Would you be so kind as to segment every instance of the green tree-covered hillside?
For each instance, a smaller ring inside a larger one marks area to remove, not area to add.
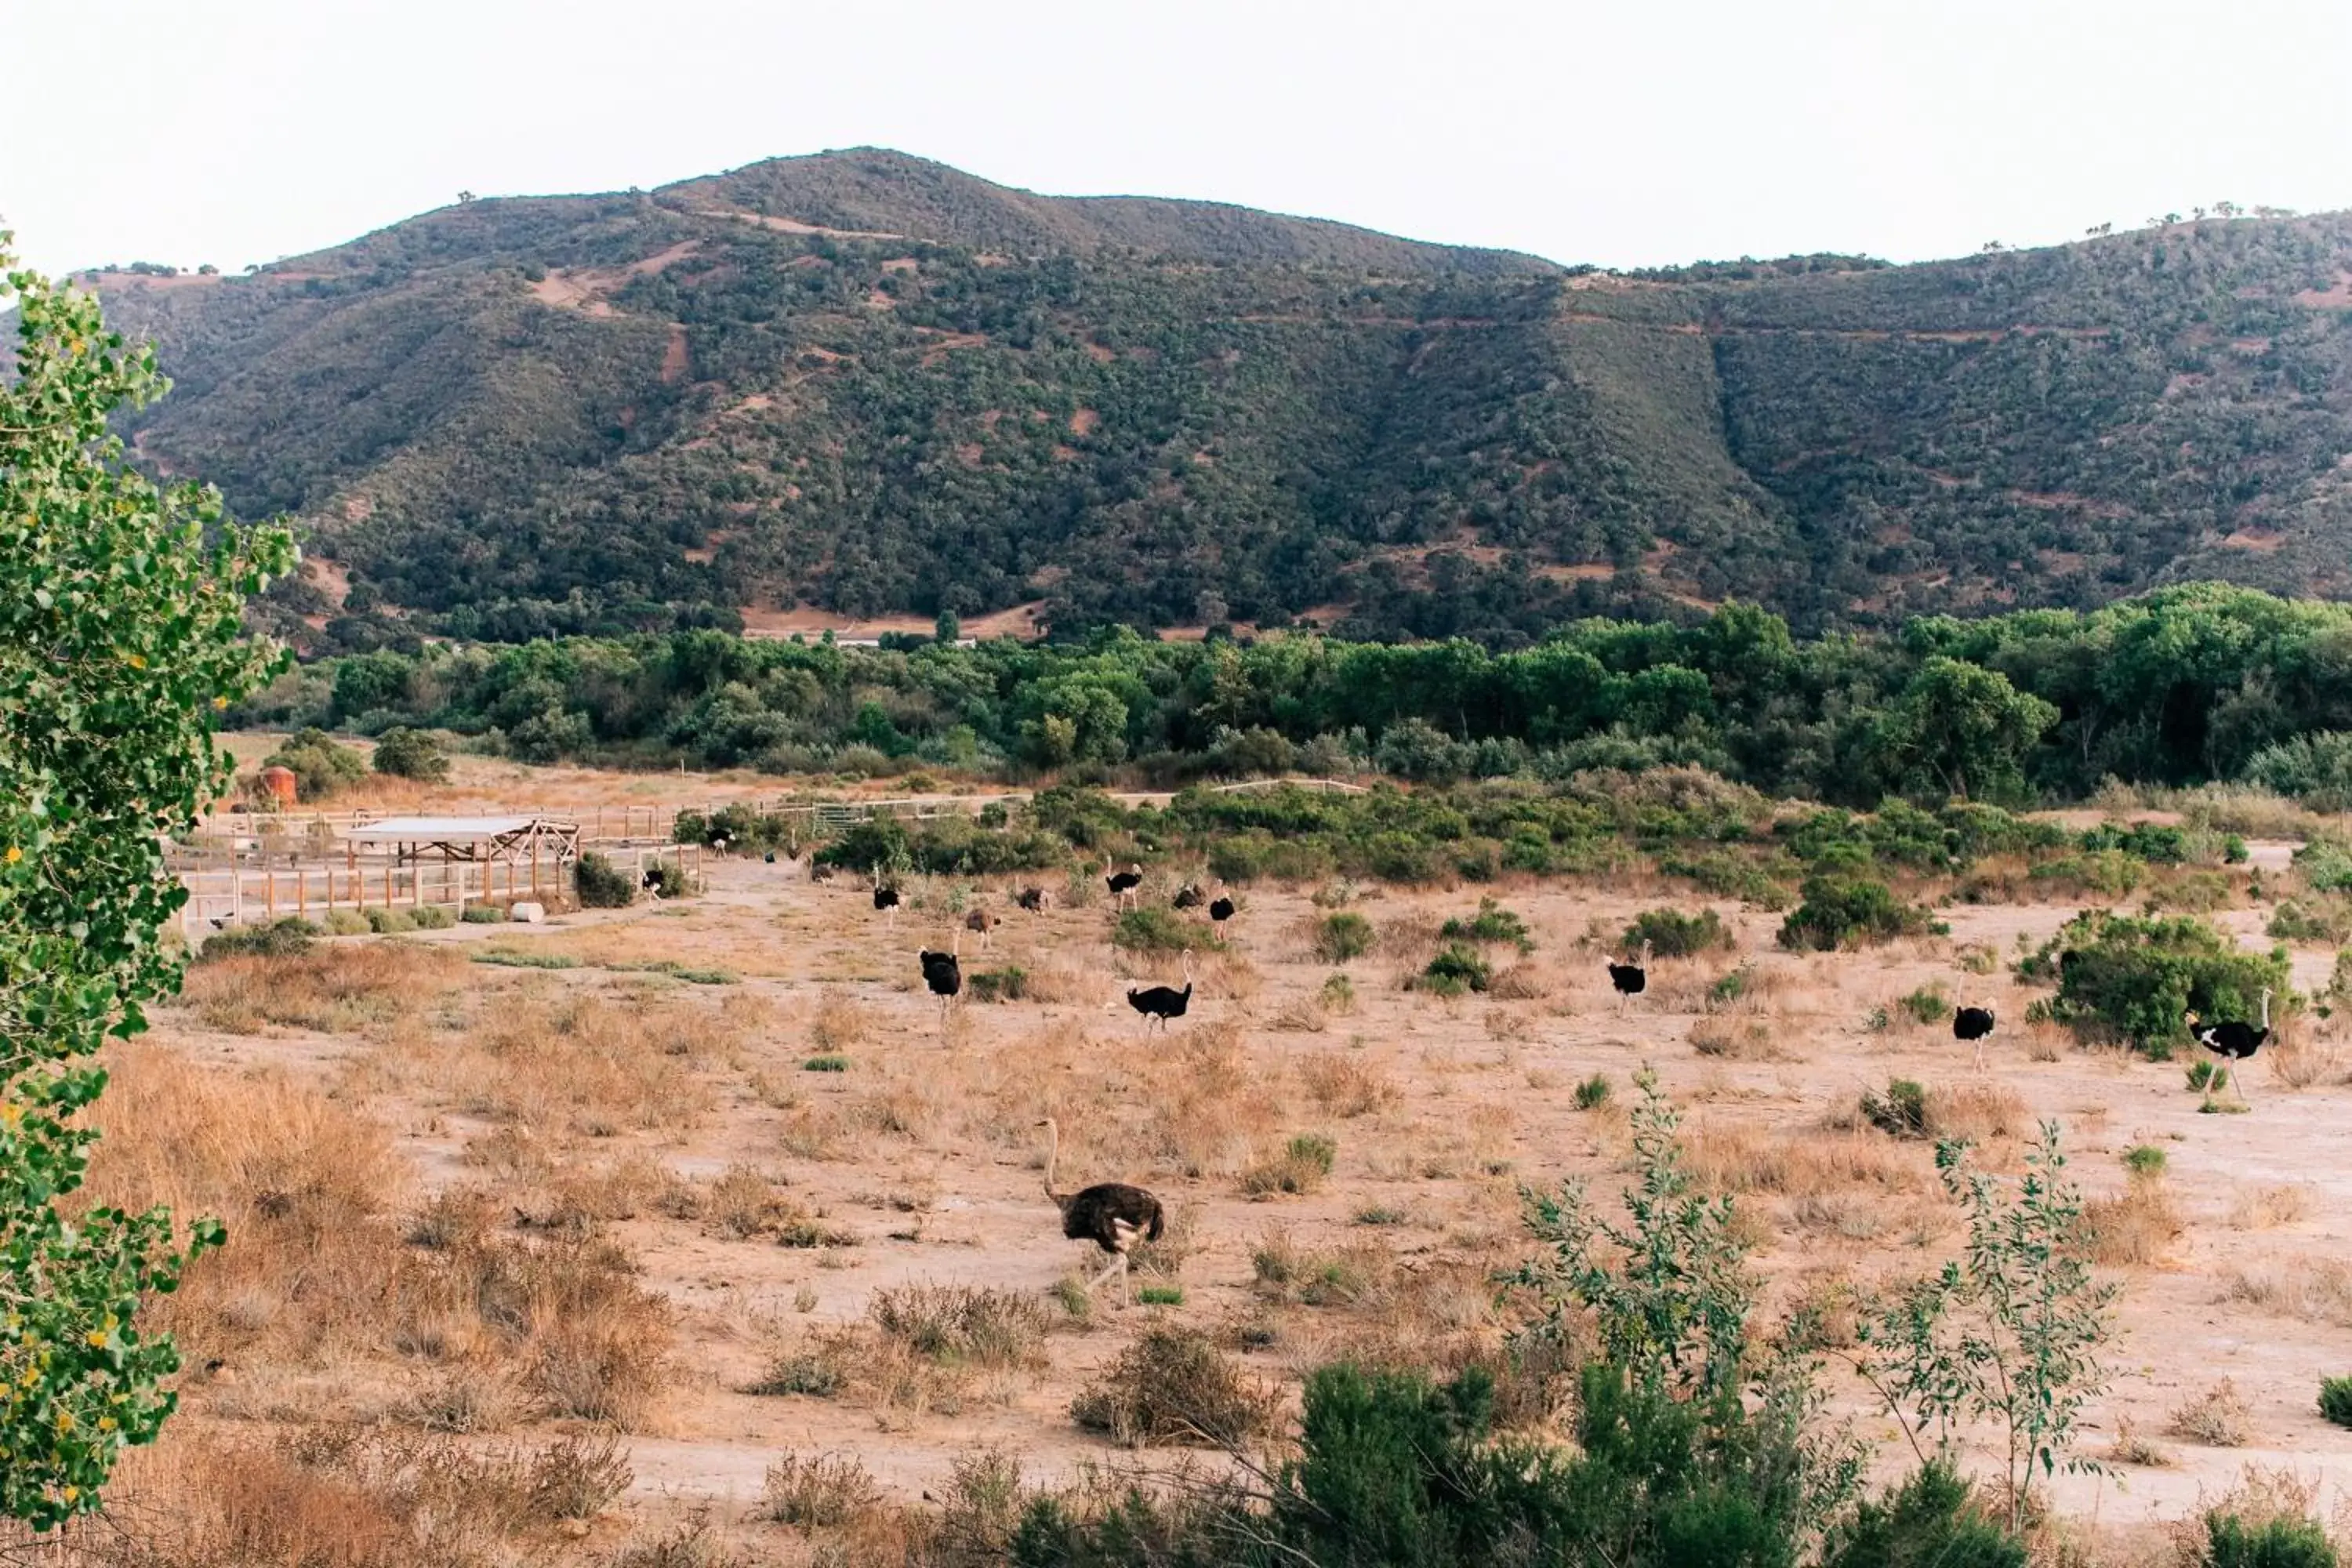
[[[218,482],[242,512],[294,511],[313,524],[313,553],[344,569],[305,610],[398,605],[469,638],[730,623],[734,610],[805,601],[847,613],[977,614],[1041,598],[1056,623],[1314,619],[1354,632],[1518,639],[1576,612],[1653,614],[1738,595],[1784,612],[1801,631],[1936,612],[2093,605],[2183,576],[2223,576],[2288,593],[2351,594],[2352,216],[2212,220],[1899,268],[1827,256],[1620,277],[1197,202],[1037,196],[870,149],[772,162],[647,193],[467,202],[245,278],[102,274],[110,317],[152,337],[179,390],[131,426],[147,461]]]

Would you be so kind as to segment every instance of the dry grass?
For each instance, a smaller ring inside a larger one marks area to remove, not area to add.
[[[2298,1089],[2345,1080],[2345,1061],[2340,1048],[2296,1018],[2283,1018],[2263,1055],[2273,1082],[2287,1089]]]
[[[271,1025],[331,1033],[354,1033],[383,1029],[463,986],[470,976],[464,958],[445,946],[369,942],[323,943],[300,955],[278,957],[241,956],[191,966],[180,999],[206,1026],[235,1034],[256,1034]]]
[[[758,1517],[807,1530],[837,1528],[880,1504],[883,1496],[863,1464],[851,1455],[825,1454],[808,1457],[786,1455],[770,1465],[764,1476]]]
[[[1852,1131],[1809,1132],[1790,1138],[1777,1138],[1758,1129],[1714,1122],[1694,1130],[1686,1141],[1686,1164],[1702,1186],[1718,1193],[1765,1192],[1795,1198],[1858,1189],[1889,1194],[1909,1193],[1923,1184],[1920,1166],[1885,1140]]]
[[[1359,1118],[1398,1103],[1403,1095],[1391,1077],[1360,1056],[1324,1051],[1298,1060],[1297,1074],[1309,1099],[1324,1112],[1344,1119]]]
[[[2229,1223],[2241,1230],[2266,1230],[2298,1222],[2308,1216],[2312,1203],[2311,1188],[2294,1184],[2280,1184],[2241,1189],[2232,1199]]]
[[[1711,1016],[1701,1018],[1692,1025],[1687,1038],[1695,1052],[1703,1057],[1738,1060],[1772,1061],[1788,1059],[1769,1026],[1756,1021],[1736,1022],[1729,1018]]]
[[[2304,1257],[2252,1268],[2230,1269],[2221,1276],[2222,1300],[2242,1302],[2282,1316],[2340,1325],[2352,1325],[2352,1266],[2337,1258]]]
[[[2186,1229],[2167,1183],[2159,1176],[2137,1176],[2116,1196],[2089,1199],[2084,1206],[2081,1223],[2084,1246],[2093,1261],[2111,1267],[2156,1267],[2162,1262],[2172,1242]]]
[[[2029,1108],[2020,1095],[1995,1081],[1972,1080],[1955,1084],[1928,1085],[1925,1100],[1927,1135],[1937,1139],[1962,1139],[1974,1142],[2021,1137],[2032,1131],[2034,1124]]]
[[[998,1369],[1016,1369],[1038,1365],[1048,1321],[1044,1306],[1035,1297],[989,1289],[956,1286],[910,1285],[877,1291],[868,1313],[881,1334],[934,1360]]]

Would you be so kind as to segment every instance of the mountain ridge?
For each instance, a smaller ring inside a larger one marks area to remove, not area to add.
[[[1138,196],[1041,197],[896,153],[866,149],[764,162],[642,193],[467,201],[234,279],[100,278],[119,323],[154,341],[179,390],[128,426],[150,459],[218,479],[240,510],[293,510],[356,585],[345,621],[399,605],[467,637],[659,625],[809,601],[845,614],[986,612],[1044,597],[1053,622],[1273,623],[1332,605],[1361,633],[1528,637],[1562,616],[1756,599],[1815,627],[1921,612],[2095,603],[2179,576],[2219,575],[2293,593],[2351,593],[2352,218],[2239,219],[2127,233],[2061,247],[1897,267],[1832,256],[1620,275],[1224,205]]]

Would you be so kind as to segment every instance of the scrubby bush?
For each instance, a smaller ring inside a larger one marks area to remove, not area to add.
[[[1889,1135],[1911,1140],[1926,1136],[1927,1126],[1926,1092],[1922,1085],[1913,1080],[1898,1079],[1890,1080],[1885,1094],[1865,1089],[1858,1105],[1864,1119]]]
[[[296,732],[263,760],[261,767],[284,767],[295,773],[299,799],[305,802],[322,801],[364,775],[366,769],[358,753],[317,728],[307,728]]]
[[[966,989],[971,1000],[981,1003],[997,1003],[1024,1000],[1027,994],[1027,972],[1017,965],[1008,965],[997,970],[976,972],[966,977]]]
[[[2050,1016],[2076,1028],[2120,1036],[2159,1059],[2185,1037],[2185,1014],[2193,1009],[2205,1017],[2252,1019],[2259,1015],[2261,992],[2268,987],[2282,1003],[2290,994],[2285,953],[2259,954],[2243,951],[2230,936],[2192,916],[2137,918],[2089,911],[2072,920],[2019,967],[2026,978],[2056,979],[2059,988]]]
[[[2352,1376],[2322,1378],[2317,1403],[2320,1415],[2328,1421],[2340,1426],[2352,1427]]]
[[[413,926],[418,930],[436,930],[451,928],[456,922],[456,918],[450,907],[436,905],[419,905],[409,911]]]
[[[1734,934],[1714,910],[1704,910],[1696,915],[1687,915],[1673,909],[1658,909],[1642,912],[1625,929],[1620,942],[1626,952],[1636,951],[1647,942],[1658,958],[1687,958],[1714,950],[1728,950],[1737,946]]]
[[[664,900],[676,900],[690,896],[697,890],[680,861],[668,858],[656,858],[646,863],[642,876],[649,881],[649,889]]]
[[[372,928],[364,914],[357,909],[337,908],[329,910],[323,918],[323,928],[326,933],[336,936],[351,936],[369,933]]]
[[[1440,995],[1454,996],[1468,992],[1485,993],[1492,982],[1491,969],[1486,959],[1474,949],[1455,942],[1447,945],[1431,959],[1415,983],[1416,987]]]
[[[1610,1101],[1612,1092],[1611,1081],[1605,1073],[1596,1073],[1579,1082],[1574,1091],[1573,1099],[1576,1109],[1580,1110],[1591,1110],[1599,1109]]]
[[[1072,1402],[1071,1415],[1078,1426],[1108,1434],[1116,1441],[1134,1447],[1162,1444],[1238,1447],[1269,1430],[1277,1407],[1276,1398],[1225,1358],[1205,1334],[1183,1328],[1150,1328]]]
[[[1535,944],[1523,918],[1490,898],[1481,900],[1476,914],[1467,919],[1449,918],[1439,930],[1441,938],[1452,942],[1486,944],[1509,944],[1524,954],[1532,951]]]
[[[446,782],[450,769],[449,762],[437,738],[428,731],[397,725],[381,733],[371,763],[377,773],[434,783]]]
[[[465,906],[460,918],[464,923],[473,924],[501,923],[509,918],[504,910],[498,906],[476,903]],[[583,897],[583,907],[587,907]]]
[[[1885,882],[1864,876],[1819,873],[1805,879],[1802,903],[1786,918],[1778,937],[1780,946],[1794,951],[1832,951],[1849,949],[1943,929],[1922,909],[1901,900]]]
[[[575,892],[582,908],[601,909],[625,908],[633,902],[638,890],[636,881],[600,852],[589,851],[581,854],[575,870]]]
[[[1114,923],[1110,939],[1113,945],[1129,952],[1159,952],[1202,950],[1213,945],[1213,932],[1199,922],[1186,920],[1174,910],[1151,905],[1120,912]]]
[[[362,911],[372,932],[377,934],[389,935],[404,934],[416,930],[416,924],[410,910],[400,907],[372,906]]]
[[[1327,916],[1317,923],[1314,946],[1317,955],[1328,963],[1344,963],[1371,951],[1377,936],[1371,922],[1361,915],[1349,910]]]
[[[1916,1023],[1925,1026],[1937,1024],[1951,1016],[1954,1006],[1939,983],[1916,989],[1898,999],[1896,1006]]]
[[[1822,1558],[1822,1568],[2026,1568],[2026,1547],[1982,1513],[1967,1481],[1945,1462],[1934,1459],[1921,1468],[1888,1498],[1863,1500],[1851,1521],[1835,1534]]]
[[[201,963],[237,956],[293,957],[308,951],[320,929],[303,918],[289,916],[269,922],[233,927],[206,937],[198,956]]]
[[[2205,1516],[2207,1543],[2198,1568],[2337,1568],[2338,1559],[2323,1526],[2315,1519],[2281,1516],[2251,1521],[2235,1514],[2214,1510]]]

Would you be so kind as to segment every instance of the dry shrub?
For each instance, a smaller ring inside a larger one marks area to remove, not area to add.
[[[2311,1206],[2311,1189],[2294,1183],[2241,1189],[2234,1198],[2231,1212],[2231,1225],[2244,1230],[2264,1230],[2297,1222],[2307,1216]]]
[[[935,1074],[918,1079],[891,1078],[850,1098],[844,1109],[853,1125],[878,1133],[906,1138],[919,1143],[927,1141],[938,1124],[942,1110],[940,1083]]]
[[[1397,961],[1404,969],[1416,973],[1439,947],[1442,918],[1421,909],[1405,909],[1379,921],[1381,952]]]
[[[515,1377],[508,1369],[468,1367],[442,1368],[419,1373],[411,1388],[392,1406],[395,1418],[427,1431],[460,1435],[501,1431],[518,1417],[525,1402]]]
[[[863,1465],[854,1455],[828,1454],[809,1457],[787,1455],[770,1465],[764,1476],[759,1518],[807,1529],[838,1528],[879,1504],[882,1494]]]
[[[1221,1354],[1204,1333],[1184,1329],[1153,1328],[1130,1345],[1071,1403],[1071,1417],[1083,1428],[1106,1433],[1118,1442],[1132,1447],[1162,1444],[1234,1447],[1271,1428],[1277,1399]]]
[[[1769,1061],[1788,1059],[1771,1031],[1762,1022],[1749,1021],[1739,1024],[1720,1016],[1706,1016],[1692,1024],[1687,1039],[1699,1056],[1739,1060]]]
[[[875,1022],[872,1012],[847,993],[829,986],[819,996],[809,1030],[809,1041],[819,1052],[844,1053],[864,1045],[872,1037]]]
[[[805,1217],[797,1205],[782,1195],[771,1175],[748,1164],[731,1165],[708,1186],[697,1208],[709,1227],[721,1235],[740,1240],[782,1232],[790,1225]]]
[[[1957,1139],[1980,1142],[1990,1139],[2020,1137],[2033,1129],[2029,1109],[2021,1096],[1999,1083],[1971,1081],[1927,1086],[1925,1098],[1926,1134],[1933,1139]]]
[[[2283,1018],[2263,1054],[2273,1081],[2287,1089],[2300,1089],[2322,1083],[2343,1080],[2344,1062],[2340,1050],[2294,1017]]]
[[[1181,1272],[1183,1263],[1200,1248],[1195,1211],[1190,1205],[1177,1208],[1167,1216],[1160,1240],[1139,1240],[1131,1246],[1129,1255],[1131,1269],[1171,1279]]]
[[[2174,1462],[2171,1454],[2154,1441],[2140,1435],[2131,1418],[2125,1416],[2117,1419],[2115,1436],[2105,1456],[2112,1462],[2143,1468],[2168,1468]]]
[[[352,1033],[381,1026],[416,1014],[425,1005],[465,984],[470,966],[446,946],[371,942],[315,946],[302,954],[275,957],[240,956],[192,966],[185,978],[181,999],[208,1026],[231,1033],[253,1034],[272,1024],[331,1033]]]
[[[2233,1486],[2210,1503],[2200,1493],[2200,1507],[2174,1521],[2168,1528],[2179,1568],[2205,1568],[2213,1562],[2207,1520],[2214,1515],[2232,1516],[2251,1530],[2259,1530],[2274,1521],[2318,1521],[2322,1481],[2317,1476],[2305,1477],[2290,1468],[2247,1465]],[[2264,1562],[2268,1559],[2248,1558],[2248,1562]]]
[[[1270,1232],[1253,1251],[1255,1283],[1260,1294],[1312,1307],[1362,1308],[1378,1314],[1390,1328],[1402,1328],[1394,1311],[1398,1300],[1398,1268],[1396,1257],[1383,1247],[1360,1244],[1321,1252],[1301,1248],[1286,1231]]]
[[[1487,994],[1500,1001],[1530,1001],[1550,998],[1559,988],[1553,972],[1543,964],[1520,963],[1496,973],[1489,984]]]
[[[877,1291],[868,1312],[881,1334],[936,1361],[1003,1369],[1026,1368],[1042,1363],[1041,1347],[1049,1321],[1043,1304],[1034,1297],[992,1289],[958,1286],[910,1285]]]
[[[2352,1325],[2352,1266],[2336,1258],[2304,1256],[2250,1269],[2231,1269],[2222,1277],[2222,1300],[2240,1301],[2284,1316],[2340,1325]]]
[[[831,1106],[804,1103],[793,1106],[783,1114],[778,1125],[778,1145],[793,1157],[827,1163],[841,1158],[845,1129],[840,1112]]]
[[[1482,1019],[1484,1031],[1490,1039],[1505,1043],[1522,1041],[1530,1037],[1534,1031],[1533,1020],[1524,1014],[1515,1013],[1506,1007],[1496,1006],[1486,1009]]]
[[[2170,1412],[2167,1430],[2174,1436],[2209,1447],[2239,1447],[2247,1445],[2252,1436],[2249,1408],[2228,1377]]]
[[[1291,1032],[1321,1033],[1328,1027],[1328,1012],[1321,1000],[1314,995],[1292,999],[1273,1015],[1269,1022],[1274,1029]]]
[[[1045,1005],[1064,1005],[1091,1001],[1100,994],[1099,978],[1080,966],[1058,958],[1024,965],[1024,996],[1026,1001]]]
[[[1309,1098],[1325,1112],[1345,1119],[1360,1117],[1397,1103],[1402,1098],[1401,1089],[1387,1074],[1360,1057],[1336,1052],[1321,1052],[1301,1058],[1297,1066],[1300,1080]]]
[[[2084,1204],[2081,1222],[2084,1247],[2095,1262],[2114,1267],[2152,1267],[2161,1262],[2168,1245],[2186,1226],[2161,1177],[2135,1177],[2120,1195],[2094,1199]]]

